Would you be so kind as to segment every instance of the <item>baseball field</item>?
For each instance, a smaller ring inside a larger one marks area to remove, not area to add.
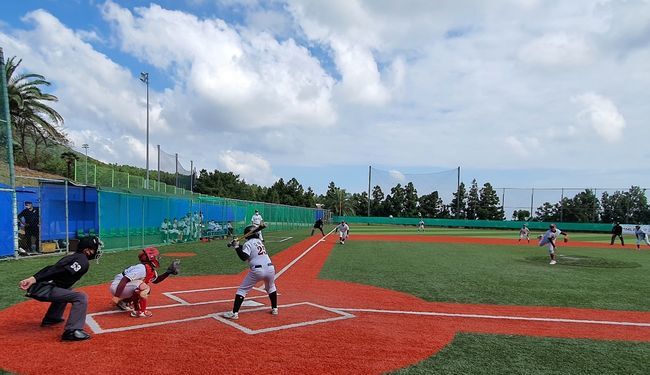
[[[0,355],[0,368],[10,373],[25,374],[63,373],[76,374],[116,374],[135,364],[153,374],[231,374],[235,373],[340,374],[650,374],[650,246],[637,250],[631,235],[626,246],[609,246],[609,235],[570,233],[570,242],[558,244],[558,264],[549,266],[547,250],[538,246],[534,235],[529,242],[517,243],[517,231],[454,229],[429,229],[418,233],[414,227],[356,225],[345,245],[337,244],[337,233],[309,236],[310,230],[265,233],[266,245],[276,269],[280,315],[269,315],[269,301],[261,287],[248,295],[237,321],[229,321],[219,315],[231,308],[235,291],[248,269],[222,240],[160,247],[164,267],[176,257],[182,261],[181,274],[154,286],[150,302],[152,318],[133,318],[111,306],[108,284],[122,269],[138,262],[136,250],[107,253],[76,286],[90,298],[86,330],[94,336],[89,341],[69,343],[60,341],[62,327],[40,328],[39,323],[48,305],[25,298],[17,286],[18,281],[54,262],[57,258],[38,258],[0,262],[0,337],[5,348]]]

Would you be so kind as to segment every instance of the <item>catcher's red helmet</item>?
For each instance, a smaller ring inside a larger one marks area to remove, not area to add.
[[[157,248],[153,247],[149,247],[144,249],[143,249],[141,253],[139,255],[139,260],[143,263],[151,263],[157,269],[160,265],[159,260],[160,262],[160,254]]]

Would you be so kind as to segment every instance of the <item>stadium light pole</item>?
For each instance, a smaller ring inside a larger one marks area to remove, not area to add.
[[[87,186],[88,182],[87,174],[88,168],[87,170],[88,162],[88,151],[89,145],[85,143],[82,145],[82,149],[83,147],[85,151],[85,183]]]
[[[144,188],[148,190],[149,180],[149,72],[140,72],[140,79],[146,86],[146,176]]]

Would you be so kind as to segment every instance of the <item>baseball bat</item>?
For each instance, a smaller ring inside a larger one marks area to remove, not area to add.
[[[266,228],[266,224],[261,224],[252,231],[240,237],[237,237],[227,244],[228,247],[232,247],[234,242],[244,240],[248,238],[254,234]]]

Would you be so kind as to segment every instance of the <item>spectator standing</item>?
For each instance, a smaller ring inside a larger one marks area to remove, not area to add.
[[[24,228],[25,234],[25,242],[27,247],[27,251],[35,252],[39,251],[38,243],[40,238],[39,233],[40,233],[39,226],[39,209],[33,206],[33,202],[27,201],[24,204],[24,208],[17,216],[20,226]],[[25,252],[21,252],[22,255]]]

